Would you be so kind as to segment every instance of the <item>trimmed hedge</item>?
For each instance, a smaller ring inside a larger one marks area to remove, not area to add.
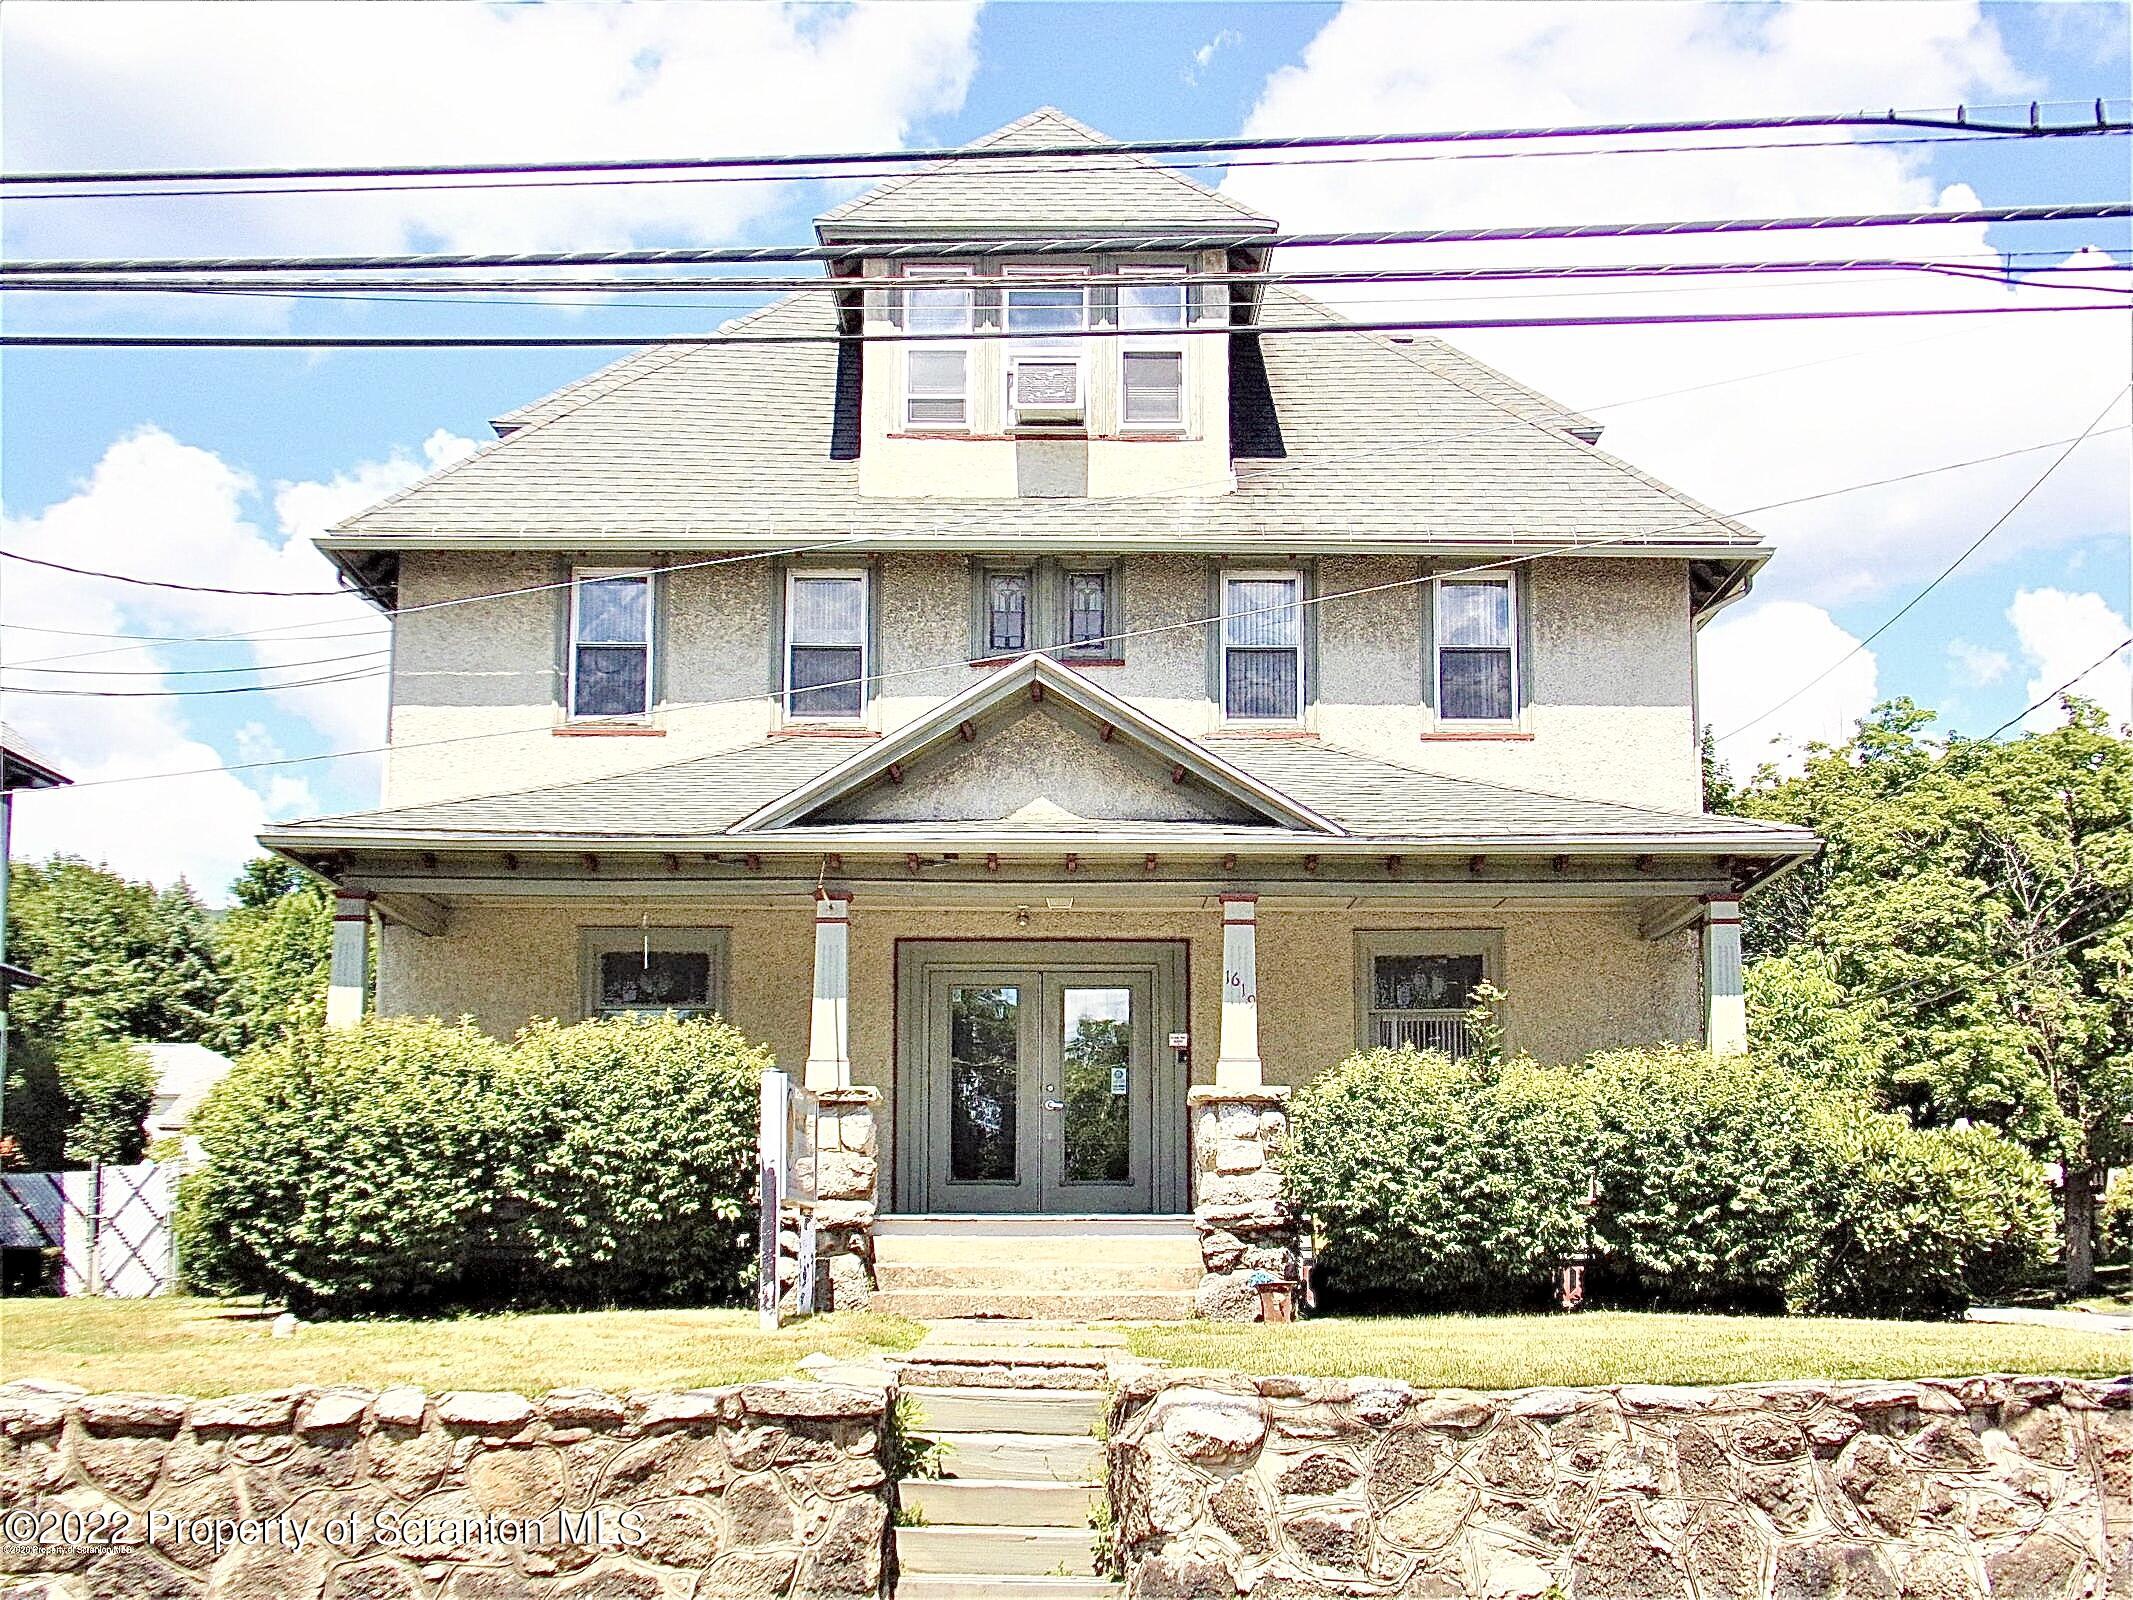
[[[1987,1131],[1920,1130],[1850,1094],[1773,1065],[1682,1050],[1605,1053],[1574,1069],[1516,1060],[1495,1068],[1412,1052],[1363,1052],[1313,1081],[1294,1097],[1284,1171],[1289,1196],[1316,1221],[1329,1289],[1401,1308],[1475,1309],[1547,1304],[1560,1262],[1590,1240],[1589,1290],[1601,1300],[1684,1309],[1950,1316],[2049,1259],[2051,1216],[2042,1167],[2008,1140]]]
[[[760,1071],[772,1060],[722,1021],[606,1020],[565,1027],[538,1023],[507,1046],[468,1022],[371,1018],[350,1029],[301,1028],[245,1057],[212,1092],[194,1122],[210,1160],[181,1184],[180,1243],[187,1279],[203,1288],[264,1294],[305,1312],[357,1313],[472,1300],[548,1304],[739,1301],[752,1267],[753,1141]]]

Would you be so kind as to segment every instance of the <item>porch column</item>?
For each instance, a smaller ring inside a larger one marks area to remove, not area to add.
[[[1706,896],[1704,902],[1702,966],[1705,1006],[1706,1047],[1716,1056],[1743,1055],[1748,1048],[1741,940],[1741,916],[1738,896]]]
[[[1260,1057],[1256,981],[1256,894],[1234,893],[1219,895],[1223,913],[1223,984],[1220,1043],[1215,1081],[1218,1088],[1253,1089],[1262,1085],[1263,1071]]]
[[[850,893],[845,891],[818,890],[815,902],[815,938],[813,992],[808,1059],[805,1070],[805,1087],[817,1091],[849,1087],[851,1078],[848,1035]]]
[[[336,893],[326,1008],[326,1025],[331,1028],[348,1028],[360,1021],[366,1008],[368,988],[368,940],[372,897],[366,892],[342,890]]]

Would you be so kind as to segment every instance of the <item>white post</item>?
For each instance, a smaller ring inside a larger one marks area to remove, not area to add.
[[[815,1091],[848,1087],[851,1079],[848,1038],[850,894],[842,891],[818,891],[815,903],[815,941],[813,995],[808,1056],[804,1079],[805,1087]]]
[[[1263,1071],[1260,1055],[1256,985],[1256,894],[1240,893],[1219,895],[1223,913],[1223,982],[1220,1043],[1215,1082],[1218,1087],[1246,1089],[1262,1087]]]
[[[365,1012],[368,983],[368,942],[371,896],[361,891],[342,891],[336,894],[325,1024],[332,1028],[348,1028],[359,1022]]]
[[[759,1104],[758,1162],[759,1195],[758,1284],[759,1325],[766,1331],[776,1331],[779,1325],[780,1279],[780,1239],[789,1107],[790,1079],[775,1068],[764,1070],[760,1081]]]
[[[1741,938],[1741,913],[1737,896],[1709,896],[1704,900],[1703,952],[1706,1046],[1713,1055],[1728,1056],[1745,1054],[1748,1046]]]

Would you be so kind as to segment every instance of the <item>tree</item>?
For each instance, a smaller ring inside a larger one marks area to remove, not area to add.
[[[290,1027],[322,1022],[329,970],[333,907],[327,890],[287,861],[264,856],[248,863],[231,887],[235,904],[215,929],[215,946],[225,982],[216,1019],[219,1048],[235,1053],[278,1038]]]
[[[1759,948],[1822,952],[1849,1002],[1877,1006],[1887,1020],[1883,1093],[1927,1121],[1979,1120],[1996,1125],[2063,1167],[2062,1214],[2068,1287],[2083,1290],[2091,1283],[2096,1179],[2133,1149],[2133,795],[2133,743],[2112,733],[2098,707],[2069,698],[2065,725],[2003,743],[1955,737],[1938,747],[1927,738],[1932,715],[1901,700],[1876,708],[1845,747],[1813,750],[1803,773],[1785,780],[1766,770],[1738,797],[1743,813],[1812,825],[1829,843],[1820,861],[1788,875],[1760,900]]]

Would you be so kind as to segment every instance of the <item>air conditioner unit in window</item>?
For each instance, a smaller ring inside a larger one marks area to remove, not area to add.
[[[1051,424],[1080,422],[1085,415],[1080,361],[1070,357],[1050,358],[1016,358],[1009,362],[1009,413],[1015,424]]]

